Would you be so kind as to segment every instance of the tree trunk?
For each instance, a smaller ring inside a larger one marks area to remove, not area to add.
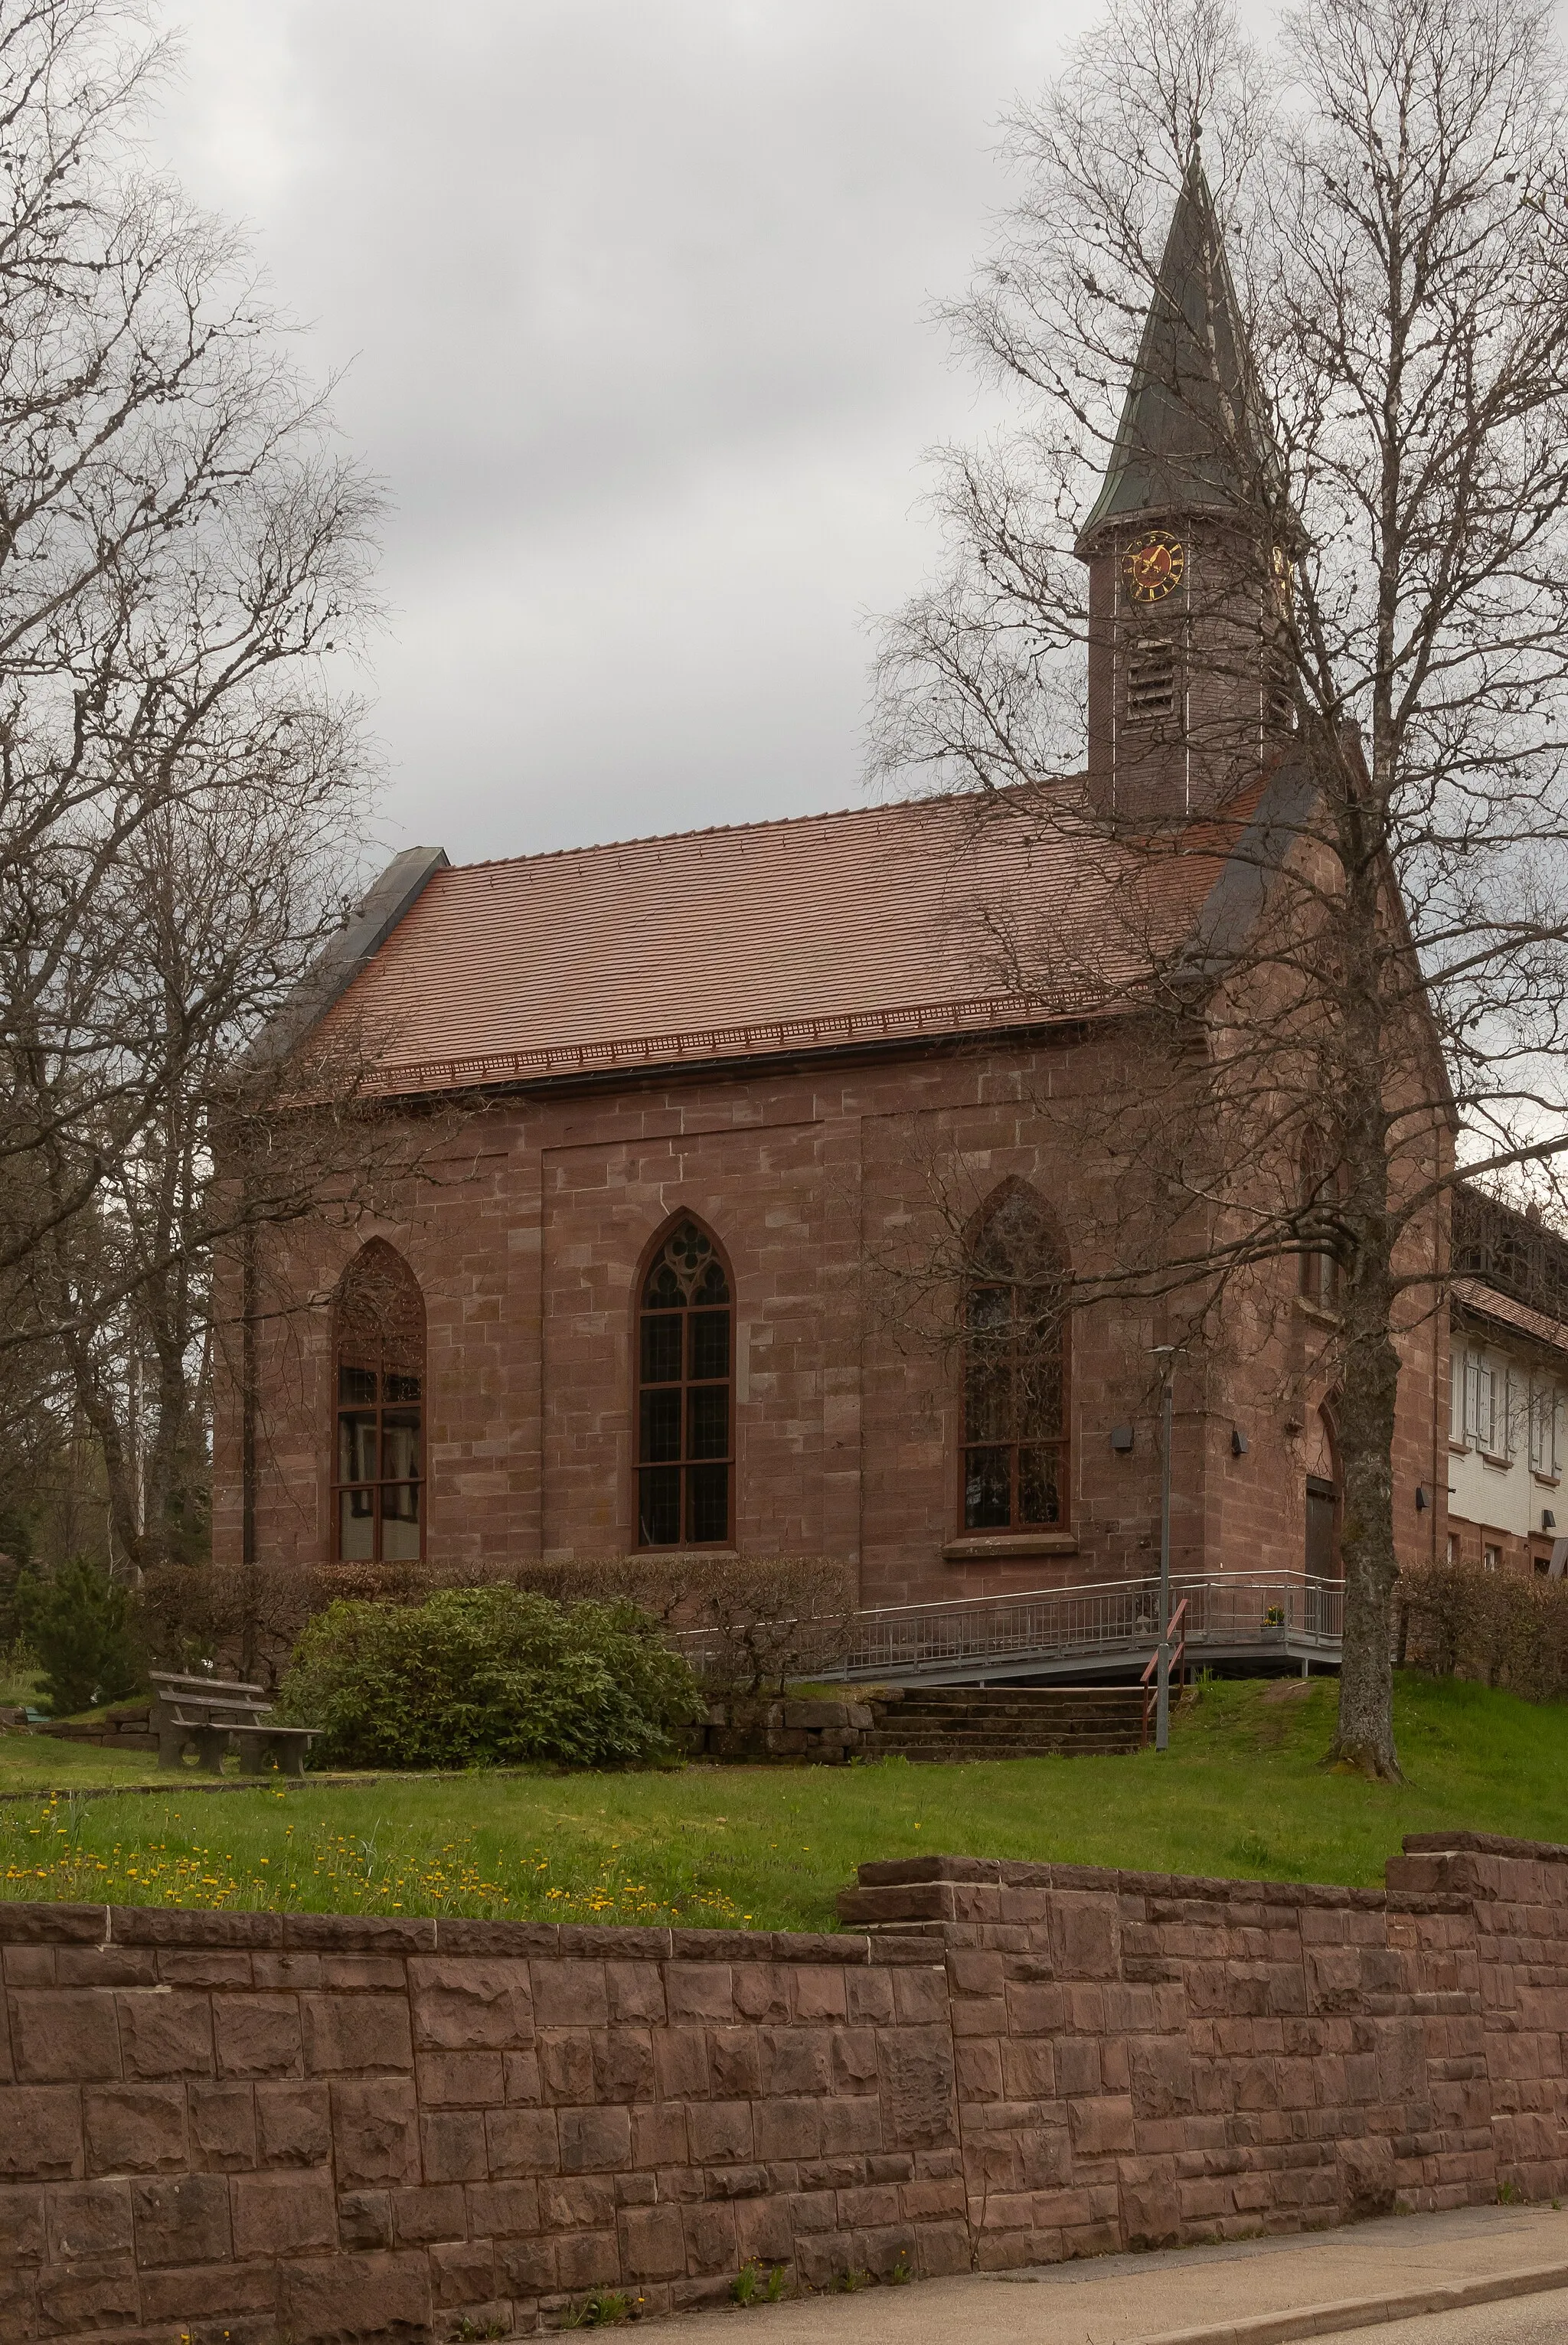
[[[1370,1324],[1359,1335],[1348,1329],[1339,1429],[1343,1492],[1342,1550],[1345,1574],[1345,1610],[1338,1727],[1326,1763],[1348,1765],[1379,1780],[1402,1781],[1395,1745],[1392,1708],[1393,1628],[1391,1597],[1397,1568],[1394,1545],[1391,1455],[1400,1361],[1384,1316],[1380,1325]]]

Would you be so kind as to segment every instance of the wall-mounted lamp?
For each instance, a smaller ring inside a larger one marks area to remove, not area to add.
[[[1542,1519],[1542,1529],[1554,1530],[1556,1527],[1554,1512],[1551,1508],[1543,1509]]]
[[[1237,1428],[1233,1428],[1231,1436],[1231,1449],[1233,1457],[1239,1458],[1247,1455],[1248,1451],[1248,1443],[1246,1435]]]
[[[1415,1493],[1415,1504],[1418,1511],[1426,1510],[1430,1503],[1428,1493],[1424,1486],[1418,1485]]]
[[[1133,1450],[1135,1444],[1135,1427],[1130,1425],[1119,1425],[1112,1428],[1110,1437],[1113,1452],[1119,1454],[1127,1454]]]

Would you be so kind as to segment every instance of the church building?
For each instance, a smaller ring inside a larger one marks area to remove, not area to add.
[[[1037,1307],[1043,1281],[1074,1267],[1115,1177],[1105,1142],[1131,1061],[1106,1000],[1129,998],[1136,955],[1245,917],[1256,896],[1248,840],[1292,788],[1288,706],[1226,512],[1226,484],[1185,435],[1202,400],[1170,396],[1184,366],[1210,367],[1215,399],[1244,394],[1239,332],[1213,208],[1196,162],[1182,190],[1116,449],[1078,545],[1089,577],[1089,756],[1052,809],[951,796],[457,867],[437,848],[395,858],[312,980],[312,1032],[368,1051],[382,1113],[425,1135],[419,1168],[357,1226],[295,1225],[266,1235],[268,1288],[292,1299],[260,1332],[249,1425],[232,1383],[219,1399],[217,1547],[230,1560],[469,1564],[702,1548],[852,1562],[866,1609],[1106,1583],[1149,1574],[1160,1545],[1162,1307],[1108,1302],[1054,1321]],[[1176,1571],[1332,1585],[1337,1572],[1334,1399],[1310,1369],[1331,1296],[1284,1261],[1268,1367],[1181,1354],[1173,1365],[1172,1541]],[[1447,1315],[1434,1312],[1405,1339],[1395,1457],[1395,1535],[1407,1563],[1446,1554],[1451,1430]],[[1151,887],[1145,836],[1223,810],[1214,853],[1170,857]]]

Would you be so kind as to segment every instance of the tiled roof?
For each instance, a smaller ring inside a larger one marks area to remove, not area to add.
[[[439,866],[321,1023],[323,1042],[358,1041],[385,1089],[422,1091],[600,1069],[829,1047],[867,1039],[1048,1022],[1103,1010],[1192,929],[1234,830],[1151,859],[1147,847],[1122,848],[1079,816],[1076,784],[1063,784],[1048,812],[1020,795],[986,804],[954,797],[695,832],[469,866]]]
[[[1474,1278],[1454,1277],[1451,1289],[1454,1298],[1470,1312],[1512,1331],[1526,1335],[1541,1345],[1568,1355],[1568,1326]]]

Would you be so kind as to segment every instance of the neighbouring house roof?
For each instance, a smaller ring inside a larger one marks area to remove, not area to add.
[[[1568,1325],[1526,1305],[1475,1279],[1461,1277],[1452,1280],[1451,1295],[1467,1314],[1484,1320],[1510,1333],[1525,1335],[1534,1343],[1568,1356]]]
[[[463,867],[422,849],[408,904],[315,1022],[321,1047],[360,1048],[380,1088],[405,1093],[561,1075],[574,1071],[709,1061],[1071,1020],[1117,1006],[1156,961],[1200,930],[1205,903],[1224,903],[1224,863],[1256,806],[1256,794],[1229,819],[1174,836],[1167,850],[1118,841],[1087,816],[1076,784],[1061,784],[1048,799],[1019,792],[985,802],[953,797],[667,836]]]
[[[1568,1239],[1536,1215],[1517,1210],[1463,1180],[1453,1188],[1451,1210],[1451,1252],[1455,1294],[1471,1308],[1560,1348],[1568,1348]]]

